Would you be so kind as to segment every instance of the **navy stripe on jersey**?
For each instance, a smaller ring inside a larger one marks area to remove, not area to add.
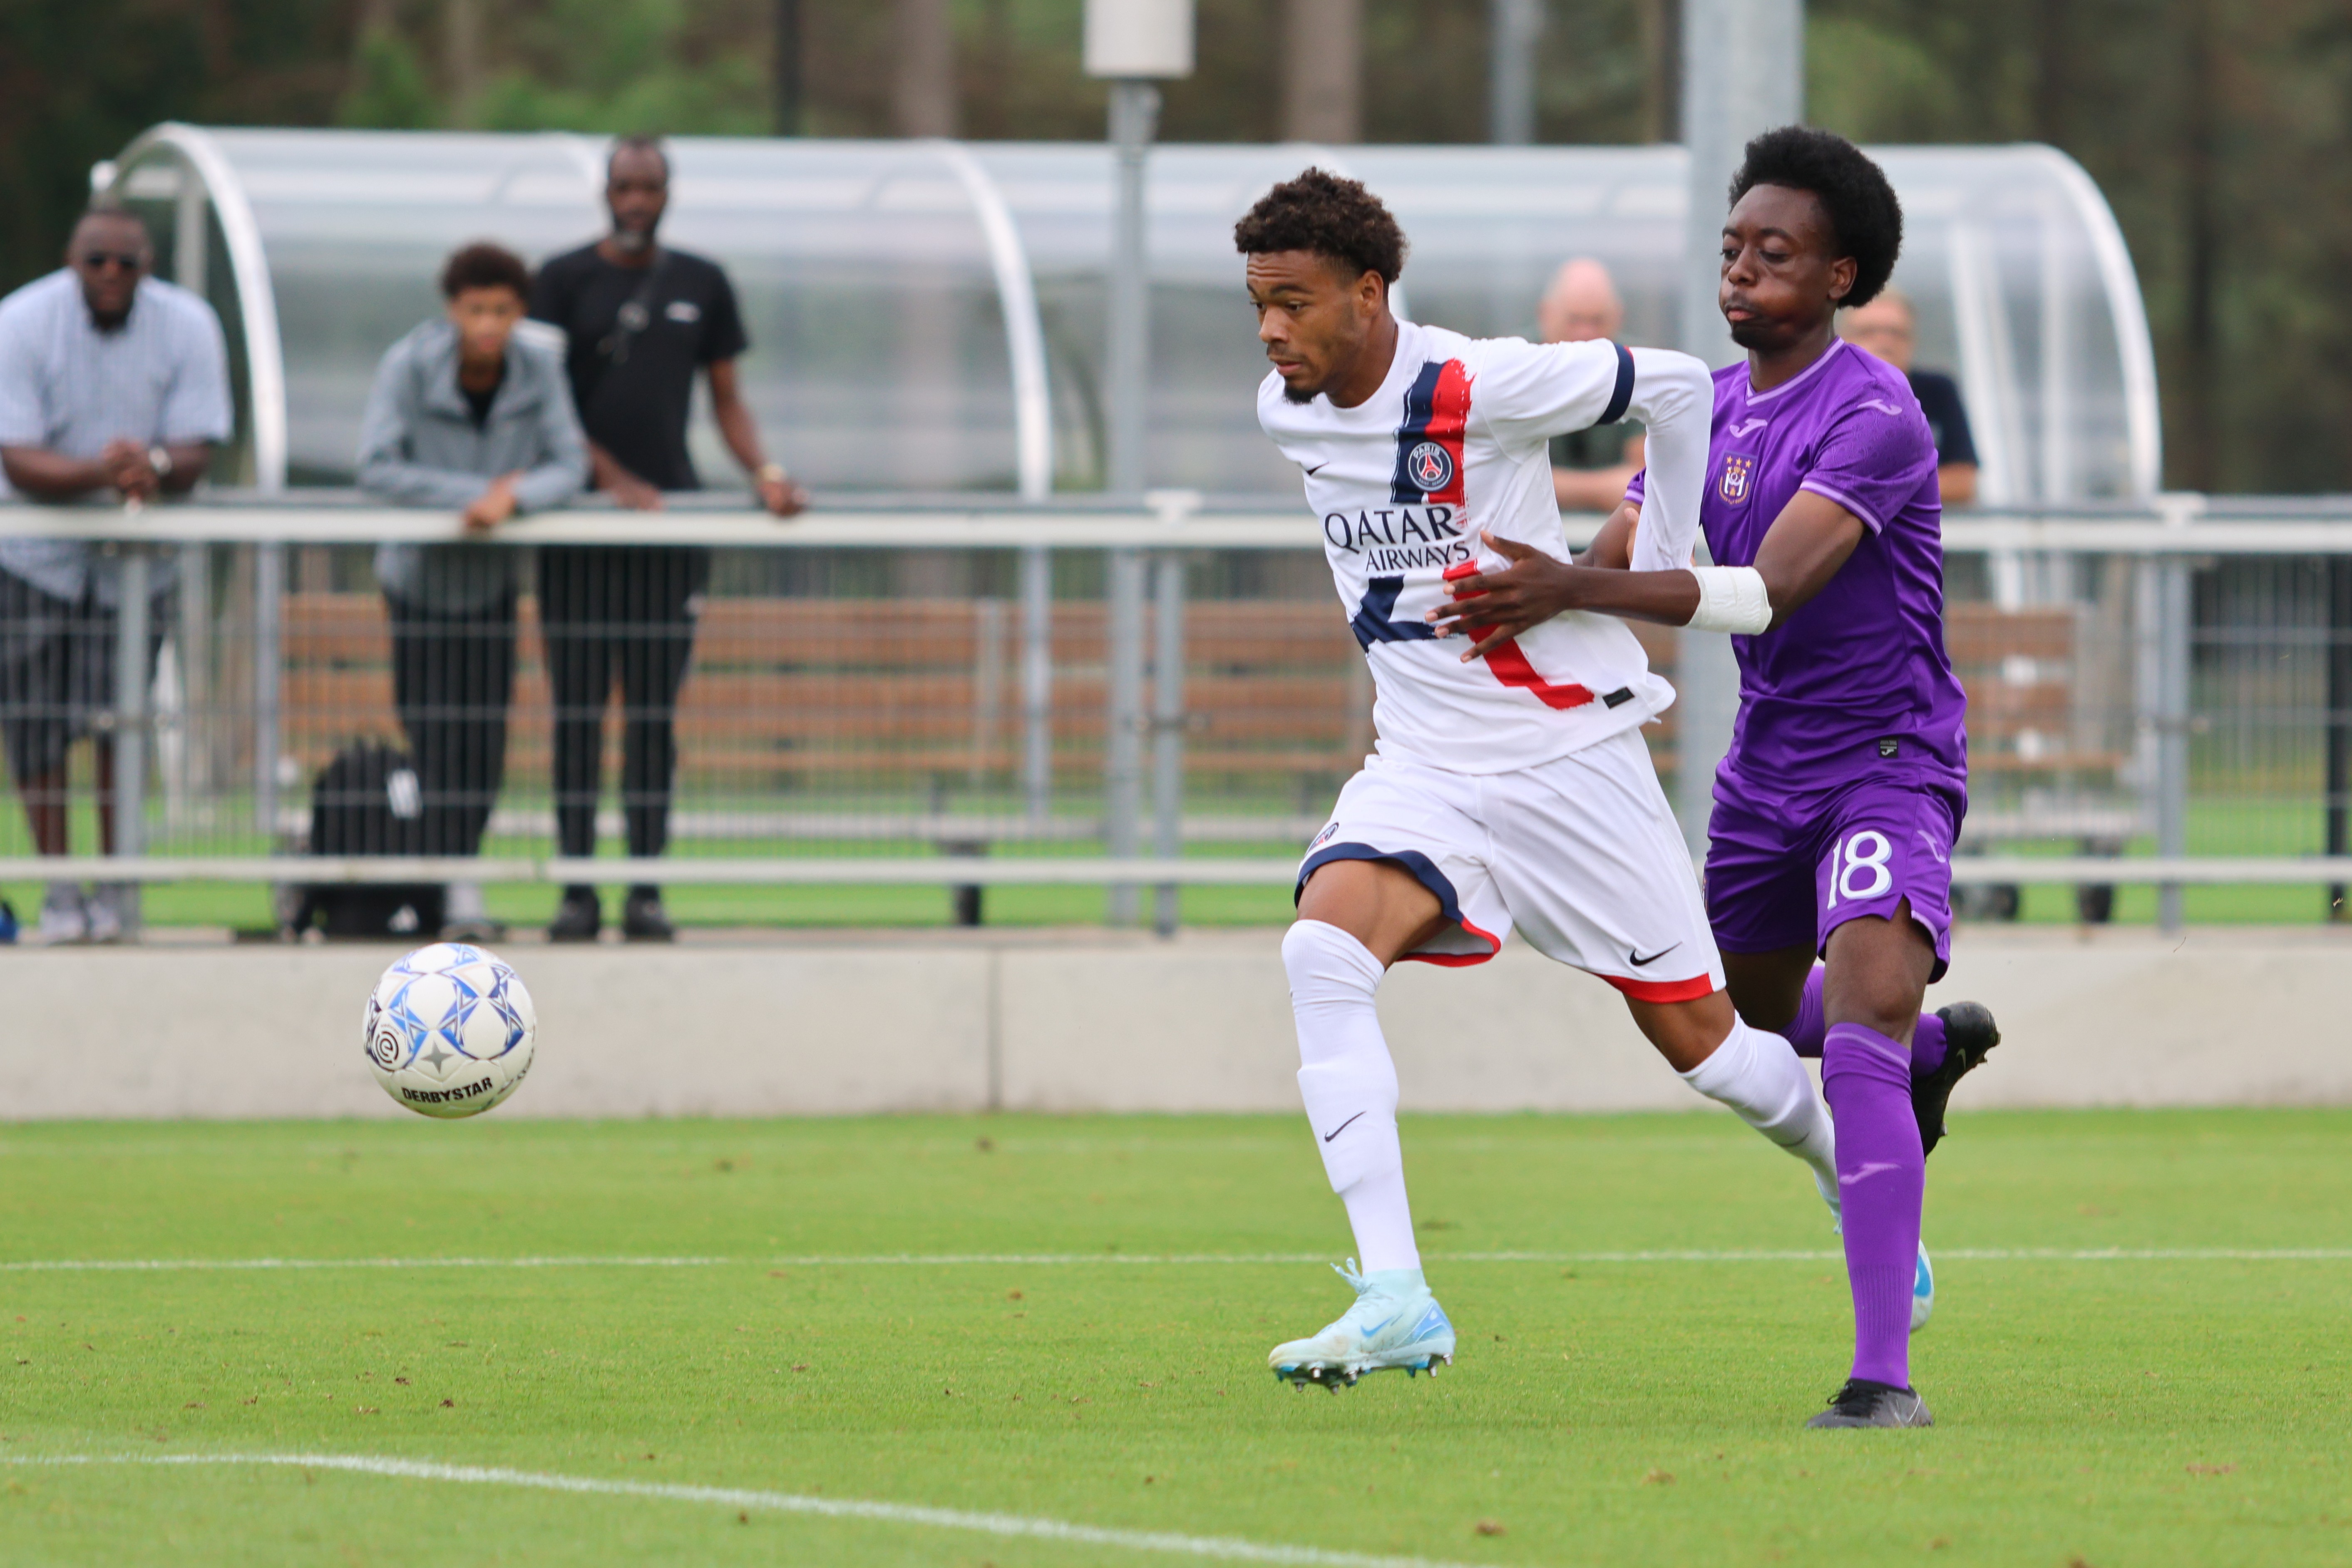
[[[1407,471],[1408,454],[1425,437],[1432,415],[1438,378],[1444,367],[1443,362],[1425,362],[1404,395],[1404,419],[1397,433],[1391,499],[1396,502],[1422,503],[1425,491]]]
[[[1603,426],[1614,424],[1622,419],[1628,408],[1634,385],[1634,363],[1629,350],[1624,345],[1612,342],[1617,355],[1616,379],[1611,400],[1598,424]]]
[[[1464,440],[1470,401],[1470,378],[1460,360],[1424,363],[1403,397],[1404,417],[1396,433],[1391,500],[1405,503],[1463,503]]]
[[[1434,628],[1421,621],[1398,621],[1391,618],[1405,580],[1402,575],[1371,577],[1368,582],[1366,592],[1349,626],[1361,647],[1368,651],[1372,643],[1434,639]]]

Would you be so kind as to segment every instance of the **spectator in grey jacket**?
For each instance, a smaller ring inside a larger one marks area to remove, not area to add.
[[[402,503],[457,509],[467,532],[486,534],[516,514],[562,506],[583,488],[589,467],[562,361],[555,352],[515,338],[530,289],[529,269],[518,257],[494,245],[477,243],[454,253],[440,276],[447,317],[421,324],[386,351],[362,421],[359,481],[364,490]],[[517,551],[486,544],[384,545],[375,559],[392,624],[394,700],[421,784],[425,853],[443,856],[477,855],[501,782],[515,667]],[[449,889],[446,935],[480,940],[496,936],[477,884],[457,884]]]

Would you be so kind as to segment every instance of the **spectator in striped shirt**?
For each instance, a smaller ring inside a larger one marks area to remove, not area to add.
[[[201,297],[152,277],[152,244],[142,220],[126,210],[100,207],[86,213],[73,229],[63,268],[0,299],[0,499],[141,504],[188,490],[206,471],[214,446],[231,437],[233,419],[223,329]],[[80,541],[0,537],[0,740],[39,855],[68,853],[68,757],[73,741],[93,732],[95,717],[116,706],[116,622],[121,595],[120,563]],[[102,884],[87,894],[74,882],[53,880],[44,900],[40,932],[50,942],[119,940],[126,900],[119,885]],[[101,848],[113,850],[112,743],[101,733],[94,742]],[[153,563],[153,633],[139,679],[151,680],[173,580],[169,558]]]

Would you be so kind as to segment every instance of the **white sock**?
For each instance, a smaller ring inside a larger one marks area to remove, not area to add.
[[[1300,920],[1290,928],[1282,945],[1303,1062],[1298,1076],[1303,1101],[1333,1189],[1344,1200],[1356,1239],[1360,1268],[1367,1273],[1419,1268],[1396,1121],[1399,1090],[1393,1064],[1381,1030],[1373,996],[1384,971],[1373,954],[1351,935],[1326,922]]]
[[[445,900],[445,920],[449,922],[484,921],[488,917],[481,884],[470,882],[447,884]]]
[[[1706,1061],[1681,1076],[1694,1089],[1732,1109],[1748,1125],[1813,1168],[1818,1188],[1834,1211],[1838,1205],[1832,1121],[1795,1050],[1780,1036],[1758,1029],[1735,1017],[1732,1031]]]

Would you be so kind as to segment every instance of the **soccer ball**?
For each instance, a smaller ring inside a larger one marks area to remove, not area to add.
[[[474,1116],[499,1104],[520,1084],[534,1058],[536,1011],[522,981],[508,964],[485,949],[464,943],[437,943],[410,952],[389,966],[367,1003],[362,1042],[372,1071],[385,1092],[402,1105],[423,1115],[445,1119]]]

